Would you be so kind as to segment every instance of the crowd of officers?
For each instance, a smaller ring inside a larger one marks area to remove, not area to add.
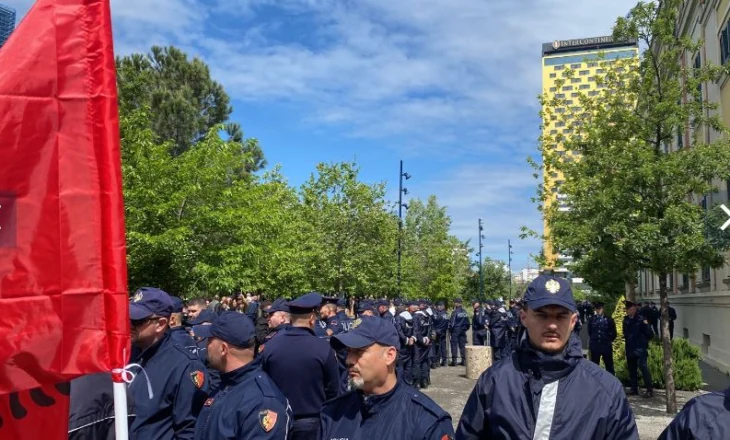
[[[134,353],[130,370],[139,370],[128,389],[130,403],[129,431],[131,439],[248,439],[311,440],[402,439],[446,440],[451,439],[639,439],[636,424],[623,387],[613,375],[610,345],[616,337],[615,322],[603,314],[603,304],[593,304],[589,313],[580,312],[567,281],[543,275],[529,285],[522,301],[505,305],[498,301],[472,302],[471,321],[458,298],[450,314],[442,302],[363,300],[351,305],[358,312],[353,316],[347,313],[347,300],[309,293],[293,300],[279,299],[260,306],[256,297],[241,298],[244,303],[222,310],[221,301],[193,300],[186,303],[157,288],[142,288],[133,295],[129,308]],[[419,390],[429,385],[431,369],[447,366],[447,339],[451,347],[451,366],[463,365],[467,330],[471,329],[475,345],[491,345],[495,364],[482,374],[467,401],[455,431],[449,414]],[[107,388],[85,378],[72,382],[70,438],[114,439],[108,402],[97,395]],[[665,431],[661,439],[728,438],[728,413],[717,396],[694,399]],[[636,353],[628,368],[646,370],[645,354],[652,332],[650,322],[640,314],[638,304],[628,302],[624,324],[627,352]],[[717,436],[690,436],[707,427],[700,410],[723,416],[725,422],[712,424]],[[586,361],[575,326],[587,322],[592,362]],[[597,358],[603,358],[608,371],[599,368]],[[632,393],[637,391],[635,371],[632,376]],[[644,376],[651,395],[651,379]]]

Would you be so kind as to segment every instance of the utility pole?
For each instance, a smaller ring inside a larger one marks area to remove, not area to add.
[[[483,247],[482,240],[484,238],[483,231],[482,219],[480,217],[478,221],[479,243],[479,278],[480,276],[479,285],[479,293],[478,297],[482,302],[485,296],[484,293],[483,263],[482,260],[482,251]]]
[[[399,217],[398,228],[398,238],[397,261],[397,283],[398,295],[400,298],[401,292],[401,269],[402,247],[402,230],[403,228],[402,211],[403,206],[408,210],[408,205],[402,202],[402,198],[403,194],[408,194],[408,189],[403,187],[403,179],[409,180],[411,176],[403,171],[403,161],[400,159],[399,186],[399,192],[398,213]]]
[[[512,273],[511,268],[512,254],[513,256],[511,241],[512,240],[508,239],[508,253],[509,251],[508,259],[509,281],[509,298],[511,301],[512,297]]]

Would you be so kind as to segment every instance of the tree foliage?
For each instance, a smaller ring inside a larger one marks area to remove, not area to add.
[[[619,40],[637,40],[647,49],[636,59],[612,59],[609,55],[600,62],[605,74],[595,76],[601,91],[598,96],[579,95],[580,106],[571,107],[564,98],[541,96],[543,121],[562,121],[572,132],[569,136],[544,134],[540,141],[546,172],[557,172],[565,178],[559,192],[567,196],[570,209],[562,212],[555,204],[546,203],[543,211],[551,232],[550,239],[557,248],[571,251],[587,279],[616,294],[619,287],[607,285],[607,267],[615,271],[616,278],[629,281],[639,269],[649,270],[659,277],[665,381],[667,389],[667,412],[676,412],[671,350],[668,331],[667,275],[676,270],[695,272],[702,266],[723,265],[723,249],[707,237],[705,226],[706,212],[698,205],[697,196],[711,192],[713,179],[727,178],[730,171],[730,145],[727,137],[728,131],[715,111],[716,105],[703,100],[702,88],[706,83],[717,80],[723,72],[722,68],[708,64],[699,67],[679,62],[683,55],[692,60],[702,46],[702,42],[694,42],[675,31],[682,0],[669,0],[661,2],[638,3],[626,17],[618,18],[613,37]],[[673,147],[679,133],[683,138],[686,132],[690,142],[679,149]],[[539,185],[539,198],[546,201],[553,188]],[[568,81],[576,72],[568,70],[564,81]]]

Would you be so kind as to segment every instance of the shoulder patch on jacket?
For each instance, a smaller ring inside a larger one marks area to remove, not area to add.
[[[258,373],[255,379],[257,384],[263,396],[268,397],[275,398],[276,394],[273,389],[271,385],[271,380],[266,377],[261,373]]]

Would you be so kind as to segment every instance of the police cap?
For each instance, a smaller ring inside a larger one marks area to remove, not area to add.
[[[637,306],[640,304],[627,300],[624,301],[624,305],[626,308],[630,308],[636,306]]]
[[[215,321],[210,325],[198,325],[194,326],[193,331],[196,336],[206,338],[214,337],[237,347],[245,348],[249,346],[249,341],[255,337],[255,327],[252,321],[247,315],[231,311],[225,311],[219,315]]]
[[[191,325],[197,325],[205,323],[211,323],[215,321],[218,315],[213,311],[209,309],[205,309],[200,312],[196,318],[190,319],[188,323]]]
[[[603,308],[605,304],[602,302],[599,301],[594,303],[595,308]]]
[[[569,284],[565,279],[557,278],[545,275],[541,275],[531,282],[527,288],[524,297],[525,303],[533,310],[550,305],[555,305],[564,307],[574,312],[577,310],[576,304],[573,297],[571,288]]]
[[[176,296],[170,296],[173,305],[172,313],[183,313],[184,303],[182,299]]]
[[[139,320],[148,318],[154,315],[165,317],[169,317],[173,310],[173,303],[169,294],[158,288],[146,287],[141,287],[132,298],[129,307],[129,315],[131,320]]]
[[[462,299],[459,297],[458,297],[454,299],[454,303],[459,304],[461,304],[462,303]]]
[[[290,313],[290,308],[286,300],[282,299],[276,299],[266,310],[267,313],[272,314],[280,311]]]
[[[347,303],[347,300],[344,298],[338,298],[336,302],[336,305],[339,307],[346,307]]]
[[[436,304],[436,306],[443,306],[446,304],[442,301],[438,301]]]
[[[364,316],[361,322],[358,326],[347,332],[332,336],[331,343],[335,349],[343,347],[358,349],[364,348],[376,343],[385,346],[392,346],[399,350],[400,344],[398,334],[392,322],[388,320],[381,319],[376,317]]]
[[[296,314],[303,314],[315,311],[317,309],[323,304],[322,295],[318,293],[314,292],[310,292],[299,297],[287,303],[289,307],[291,313]]]

